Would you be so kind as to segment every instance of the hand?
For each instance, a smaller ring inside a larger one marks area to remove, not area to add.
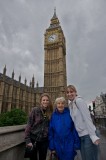
[[[32,143],[28,143],[27,146],[28,147],[33,147],[33,144]]]
[[[99,145],[100,143],[100,139],[96,140],[94,143],[95,145]]]
[[[57,152],[54,150],[50,152],[53,154]]]

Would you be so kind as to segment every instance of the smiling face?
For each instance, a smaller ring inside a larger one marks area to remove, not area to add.
[[[65,107],[65,103],[61,101],[58,101],[57,104],[57,108],[59,112],[63,112],[63,111]]]
[[[57,108],[59,112],[63,112],[63,111],[65,107],[65,101],[64,97],[60,97],[56,99],[55,102],[56,108]]]
[[[44,110],[46,110],[49,104],[49,98],[47,96],[43,96],[41,99],[41,105]]]
[[[66,94],[69,100],[73,101],[75,98],[77,94],[73,89],[68,88]]]

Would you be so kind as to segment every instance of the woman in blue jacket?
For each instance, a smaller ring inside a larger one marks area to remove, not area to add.
[[[50,122],[49,131],[49,148],[52,154],[56,154],[58,158],[58,160],[74,160],[74,158],[76,154],[76,150],[80,149],[80,142],[77,131],[76,130],[74,126],[74,124],[70,115],[70,113],[68,107],[65,107],[65,101],[64,97],[60,97],[55,100],[56,108],[53,114],[52,115]]]

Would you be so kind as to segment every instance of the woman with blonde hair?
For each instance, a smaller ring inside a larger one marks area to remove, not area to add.
[[[68,99],[68,103],[70,111],[70,115],[71,115],[74,122],[75,126],[80,138],[81,142],[81,152],[82,160],[98,160],[98,150],[99,138],[96,134],[96,128],[93,123],[86,103],[81,97],[77,95],[77,91],[75,86],[71,85],[69,85],[68,87],[67,85],[66,94]]]
[[[49,96],[47,93],[45,93],[41,95],[40,100],[40,106],[38,107],[34,107],[31,112],[29,117],[27,125],[25,131],[25,136],[26,148],[29,148],[30,150],[30,155],[28,155],[30,159],[31,160],[38,160],[37,153],[39,156],[39,160],[46,160],[47,151],[48,147],[48,132],[49,122],[53,109],[50,97]],[[26,158],[28,158],[26,154],[25,157]]]
[[[55,100],[55,110],[52,115],[50,122],[49,129],[49,148],[51,152],[52,156],[54,153],[54,155],[56,154],[58,158],[58,160],[74,160],[74,158],[76,155],[76,149],[77,151],[80,147],[80,142],[77,131],[76,130],[74,126],[74,124],[71,118],[70,114],[69,109],[66,105],[66,101],[65,101],[64,97],[60,97]]]

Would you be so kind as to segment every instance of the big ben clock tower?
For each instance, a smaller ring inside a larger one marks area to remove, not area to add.
[[[45,53],[44,66],[44,92],[49,93],[53,101],[58,97],[62,96],[65,97],[65,88],[67,84],[66,69],[66,50],[65,39],[63,31],[60,25],[59,20],[56,14],[56,10],[55,8],[53,17],[51,18],[51,22],[49,28],[47,28],[44,37],[45,35],[44,42],[44,49]]]

